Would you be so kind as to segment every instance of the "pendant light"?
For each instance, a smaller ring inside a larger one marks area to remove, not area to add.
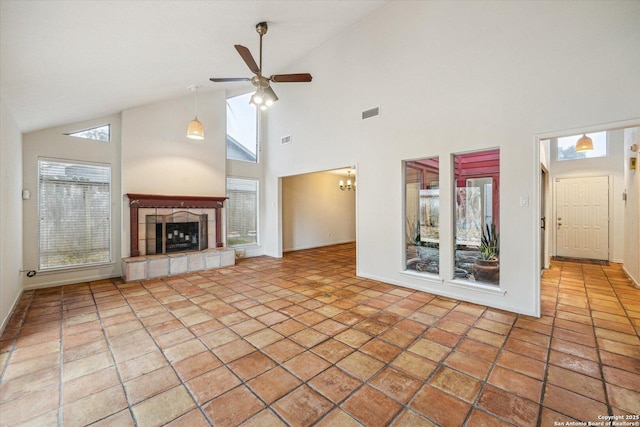
[[[586,136],[586,134],[582,134],[584,135],[576,142],[575,151],[578,152],[592,151],[593,149],[593,143],[592,139]]]
[[[198,85],[192,85],[187,88],[194,93],[194,104],[195,118],[189,123],[187,131],[187,137],[191,139],[202,140],[204,139],[204,130],[202,124],[198,119],[197,114],[197,92],[200,86]]]

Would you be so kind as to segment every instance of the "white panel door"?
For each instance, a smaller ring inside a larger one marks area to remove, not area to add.
[[[556,256],[608,260],[609,196],[609,188],[608,177],[569,178],[556,178],[556,216],[557,238]]]

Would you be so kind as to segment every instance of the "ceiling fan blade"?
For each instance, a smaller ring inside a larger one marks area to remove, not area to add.
[[[244,46],[240,45],[234,45],[234,46],[249,68],[252,72],[256,74],[260,74],[260,69],[256,63],[249,49]]]
[[[268,79],[276,83],[285,82],[311,82],[312,78],[311,74],[307,73],[298,73],[296,74],[283,74],[273,75]]]
[[[264,91],[265,93],[271,95],[272,101],[274,102],[278,100],[279,99],[273,90],[270,86],[269,86],[264,89]]]
[[[217,82],[227,82],[246,81],[250,81],[250,78],[210,78],[210,81]]]

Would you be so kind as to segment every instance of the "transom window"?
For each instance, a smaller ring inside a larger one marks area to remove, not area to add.
[[[576,152],[576,142],[583,136],[582,134],[559,138],[557,140],[557,161],[605,157],[607,156],[607,131],[599,132],[586,134],[593,142],[593,150]]]
[[[65,134],[65,135],[82,138],[95,140],[100,141],[110,141],[110,124],[100,126],[96,127],[82,130]]]

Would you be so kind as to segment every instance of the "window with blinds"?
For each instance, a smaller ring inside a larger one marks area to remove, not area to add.
[[[39,269],[43,270],[106,263],[111,262],[111,203],[110,186],[111,170],[109,165],[86,164],[48,160],[39,160]]]
[[[226,203],[227,235],[227,246],[231,247],[235,246],[257,244],[257,219],[258,208],[257,197],[258,181],[254,179],[227,178],[227,195],[228,199]]]

